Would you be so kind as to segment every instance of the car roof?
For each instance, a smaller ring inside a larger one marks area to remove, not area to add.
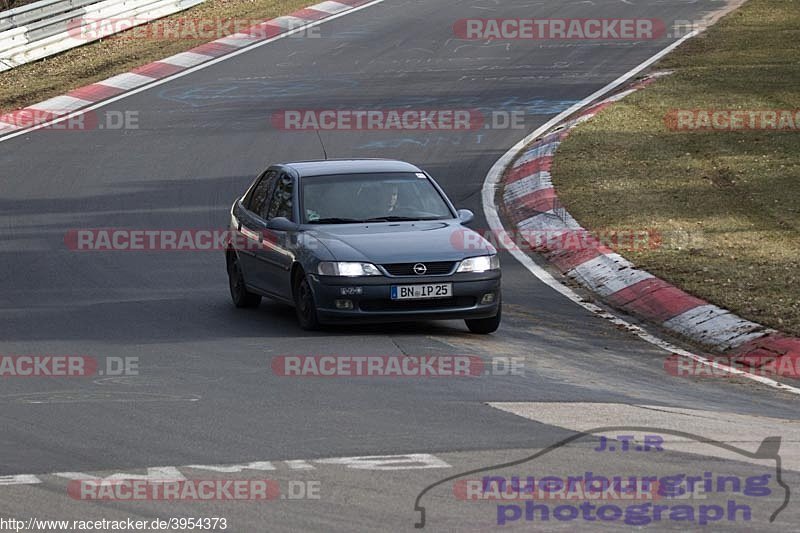
[[[365,173],[400,172],[422,172],[419,168],[409,163],[397,160],[385,159],[330,159],[324,160],[300,161],[285,163],[281,166],[289,167],[295,171],[300,177],[330,175]]]

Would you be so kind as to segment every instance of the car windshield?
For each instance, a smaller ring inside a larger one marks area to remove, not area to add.
[[[302,182],[302,201],[304,222],[314,224],[337,224],[341,223],[419,220],[435,220],[450,219],[454,216],[444,199],[424,173],[383,173],[363,174],[321,176],[303,177]]]

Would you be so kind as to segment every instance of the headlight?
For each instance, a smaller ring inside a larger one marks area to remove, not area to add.
[[[491,270],[496,270],[500,268],[499,259],[497,255],[483,256],[479,256],[465,259],[460,264],[456,272],[471,272],[476,273],[485,272]]]
[[[347,277],[370,276],[382,275],[376,266],[370,263],[352,262],[320,262],[317,270],[318,274],[328,276],[342,276]]]

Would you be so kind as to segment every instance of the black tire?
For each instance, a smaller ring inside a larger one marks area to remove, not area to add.
[[[481,319],[465,319],[466,326],[472,333],[479,334],[487,334],[495,332],[498,328],[501,322],[502,310],[502,302],[498,307],[497,314],[493,317]]]
[[[242,272],[236,254],[230,251],[227,255],[227,261],[230,293],[234,304],[237,308],[255,308],[259,306],[262,299],[261,295],[252,293],[247,290]]]
[[[296,277],[293,293],[294,293],[295,309],[298,321],[302,329],[312,331],[317,330],[321,327],[318,318],[316,305],[311,288],[305,273],[301,270]]]

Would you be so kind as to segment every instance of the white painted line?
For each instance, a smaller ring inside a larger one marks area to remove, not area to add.
[[[275,18],[264,23],[275,26],[277,26],[289,30],[297,28],[306,25],[308,20],[298,17],[288,15]]]
[[[259,461],[242,464],[220,465],[188,465],[183,468],[189,468],[199,470],[211,471],[221,473],[239,473],[245,470],[268,471],[272,471],[276,469],[271,462],[265,461]]]
[[[595,292],[604,297],[612,294],[644,280],[654,278],[649,272],[633,268],[631,263],[618,254],[614,253],[607,253],[586,261],[566,274],[575,278]]]
[[[212,58],[212,56],[190,52],[183,52],[157,61],[159,62],[188,68],[198,65]]]
[[[702,322],[712,319],[718,316],[729,312],[713,304],[705,304],[690,309],[665,322],[664,326],[681,331],[688,329]]]
[[[720,316],[730,312],[712,304],[705,304],[690,309],[665,322],[665,326],[678,330],[682,332],[689,329]]]
[[[0,476],[0,486],[26,484],[24,485],[37,484],[41,483],[41,480],[37,476],[33,475],[8,475],[4,476]]]
[[[348,5],[333,1],[326,1],[309,7],[317,11],[326,12],[332,14],[338,13],[345,10],[349,8]]]
[[[142,92],[210,67],[222,62],[260,47],[301,32],[311,28],[384,2],[386,0],[374,0],[365,4],[351,8],[346,11],[332,15],[323,19],[309,22],[300,27],[280,34],[269,39],[257,41],[250,46],[232,52],[161,79],[116,96],[56,119],[38,124],[29,128],[19,130],[1,137],[0,143],[45,127],[68,120],[83,113],[100,108]],[[108,79],[97,83],[107,84]]]
[[[554,117],[509,149],[492,167],[487,175],[482,188],[482,203],[486,219],[491,230],[497,234],[506,231],[500,219],[494,202],[495,194],[505,170],[515,157],[534,141],[555,126],[583,108],[588,104],[619,87],[672,51],[685,41],[697,35],[698,31],[694,30],[671,44],[650,58],[610,83]],[[512,243],[506,248],[511,255],[543,283],[562,295],[590,312],[630,331],[645,341],[673,354],[681,355],[716,369],[747,378],[773,388],[800,395],[800,388],[793,387],[768,378],[739,370],[691,353],[651,334],[642,328],[626,321],[585,300],[572,290],[558,281],[547,271],[538,265],[518,247]]]
[[[552,209],[528,218],[518,223],[517,228],[522,231],[540,231],[563,230],[578,230],[582,229],[579,223],[568,213],[557,213]]]
[[[524,155],[514,162],[513,168],[517,168],[536,159],[548,156],[552,156],[555,152],[560,144],[560,141],[556,141],[529,149]]]
[[[381,471],[396,470],[411,470],[433,468],[451,468],[449,464],[435,456],[430,454],[409,454],[404,456],[365,456],[316,460],[315,462],[322,464],[342,465],[352,469],[363,470],[377,470]]]
[[[66,112],[72,111],[79,108],[87,106],[92,104],[93,102],[65,95],[61,95],[30,106],[26,109],[34,109],[43,111]]]
[[[733,348],[763,335],[763,327],[758,324],[741,318],[726,310],[712,304],[707,304],[690,309],[666,321],[664,326],[686,335],[699,329],[706,329],[705,333],[700,341],[708,344],[723,345],[729,348]]]
[[[305,460],[288,460],[284,461],[289,468],[295,470],[307,470],[314,469],[316,468]]]
[[[102,81],[98,82],[100,84],[125,90],[133,89],[155,81],[155,78],[154,78],[130,72],[117,75]]]
[[[252,44],[258,40],[258,39],[243,33],[237,33],[213,41],[213,43],[226,45],[233,46],[239,48]]]
[[[101,477],[99,473],[69,472],[60,472],[36,475],[14,475],[0,476],[0,486],[41,484],[41,476],[52,476],[73,480],[125,480],[132,479],[159,482],[178,480],[185,480],[186,476],[180,471],[186,469],[205,470],[220,473],[240,473],[246,470],[263,471],[272,471],[276,470],[271,461],[259,461],[250,463],[236,464],[169,466],[151,467],[137,469],[147,474],[124,472],[117,472]],[[300,470],[317,469],[309,463],[338,466],[349,469],[371,471],[384,471],[413,470],[439,468],[451,468],[451,465],[434,455],[426,453],[414,453],[410,454],[346,457],[300,460],[289,460],[283,461],[290,470]]]
[[[146,468],[148,474],[115,473],[111,475],[103,477],[99,477],[81,472],[65,472],[53,473],[54,476],[68,479],[81,481],[100,480],[110,481],[133,480],[146,480],[157,483],[171,481],[182,481],[186,480],[185,476],[175,467],[169,466],[162,466],[160,467],[150,467]]]
[[[548,189],[553,187],[550,172],[546,171],[540,171],[520,179],[507,186],[504,191],[504,200],[507,204],[521,197],[544,189]]]

